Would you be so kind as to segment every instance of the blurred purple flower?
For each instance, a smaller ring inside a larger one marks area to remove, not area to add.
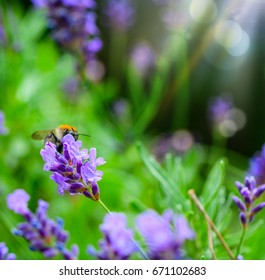
[[[125,30],[133,24],[134,20],[134,10],[132,4],[130,0],[107,0],[107,5],[105,9],[105,13],[107,16],[109,25],[113,28],[121,30]]]
[[[42,200],[38,200],[38,207],[35,213],[31,212],[26,205],[29,199],[29,195],[22,189],[18,189],[7,197],[7,204],[10,209],[24,217],[25,221],[24,223],[20,223],[13,231],[15,235],[24,237],[29,243],[29,248],[33,251],[38,251],[42,253],[45,257],[50,258],[54,257],[60,254],[62,255],[64,259],[68,260],[77,258],[79,251],[77,244],[72,246],[71,250],[66,249],[65,245],[68,239],[68,233],[63,230],[63,219],[57,218],[56,222],[48,218],[47,213],[49,205],[48,203]]]
[[[96,60],[92,60],[87,64],[86,71],[88,76],[92,81],[96,82],[100,81],[103,77],[105,73],[105,69],[104,65],[100,62]]]
[[[94,11],[96,4],[95,0],[32,0],[33,4],[38,8],[46,8],[47,12],[48,25],[52,31],[52,37],[61,47],[68,51],[73,53],[79,57],[81,57],[86,64],[91,60],[95,60],[97,52],[99,52],[102,47],[102,40],[98,37],[99,33],[96,23],[96,15]]]
[[[188,225],[186,219],[182,216],[177,216],[170,210],[165,211],[162,216],[161,216],[153,210],[149,210],[139,215],[136,221],[136,224],[148,247],[148,254],[151,259],[180,259],[182,256],[182,247],[187,239],[194,239],[195,235]]]
[[[0,260],[12,260],[16,259],[16,255],[12,253],[8,253],[9,250],[8,249],[5,243],[4,242],[0,242]]]
[[[243,111],[235,107],[233,103],[229,98],[225,97],[218,97],[210,101],[209,106],[209,116],[213,126],[214,130],[218,131],[222,136],[226,137],[230,137],[234,135],[237,131],[243,128],[246,122],[246,117]]]
[[[50,142],[46,142],[44,149],[41,150],[41,156],[45,162],[44,166],[44,170],[54,172],[50,177],[58,186],[58,194],[63,195],[65,191],[73,194],[83,194],[87,197],[93,200],[99,200],[99,189],[97,183],[102,178],[103,172],[98,170],[97,167],[105,163],[105,159],[96,157],[96,148],[91,148],[89,154],[87,149],[81,149],[82,143],[81,141],[76,141],[72,135],[68,134],[62,138],[63,147],[63,151],[61,155],[56,149],[56,146]]]
[[[189,26],[190,18],[190,14],[186,11],[189,11],[189,2],[187,1],[177,0],[179,1],[171,0],[159,0],[157,4],[161,5],[163,7],[162,14],[162,19],[165,24],[167,28],[174,31],[181,27],[185,27],[185,30],[187,30]]]
[[[149,45],[149,44],[142,42],[135,46],[131,53],[131,59],[132,63],[137,71],[143,76],[145,76],[151,69],[154,65],[155,61],[155,55],[152,49]]]
[[[0,21],[0,45],[3,45],[6,41],[6,36],[4,28],[2,24],[1,23]]]
[[[1,110],[0,112],[0,136],[1,134],[3,135],[8,133],[8,129],[4,126],[5,119],[4,114]]]
[[[230,110],[234,107],[234,106],[231,100],[227,98],[219,97],[216,98],[210,101],[209,109],[210,117],[211,121],[215,124],[218,124],[224,120],[228,118]]]
[[[239,209],[240,211],[240,220],[243,227],[247,227],[249,223],[253,220],[254,216],[265,207],[265,202],[262,202],[256,205],[255,204],[256,199],[258,198],[264,193],[265,189],[265,184],[257,187],[256,181],[254,177],[252,176],[247,176],[245,179],[245,183],[243,184],[237,181],[235,184],[239,191],[242,198],[241,200],[238,196],[233,196],[233,200]]]
[[[257,184],[264,184],[265,182],[265,145],[263,145],[261,152],[260,152],[253,156],[253,157],[250,161],[250,166],[248,172],[248,174],[254,176],[257,182]]]
[[[8,208],[14,211],[14,212],[22,215],[28,212],[29,211],[28,206],[28,202],[30,198],[30,197],[25,191],[21,189],[18,189],[13,192],[13,193],[8,195],[7,198],[7,204]]]
[[[132,230],[127,229],[127,223],[126,216],[121,213],[114,213],[105,215],[104,221],[100,228],[104,236],[104,239],[100,240],[99,245],[100,249],[98,252],[93,246],[89,245],[87,250],[88,254],[92,255],[102,260],[124,260],[129,258],[133,253],[137,251],[137,246],[132,242],[133,234]]]
[[[47,6],[48,5],[48,1],[50,0],[31,0],[34,6],[38,8],[43,8]]]
[[[179,155],[182,155],[190,149],[191,149],[194,144],[195,141],[193,136],[189,131],[185,130],[179,130],[174,133],[170,135],[164,135],[159,137],[154,146],[154,153],[157,159],[157,160],[161,161],[167,153],[171,153]]]

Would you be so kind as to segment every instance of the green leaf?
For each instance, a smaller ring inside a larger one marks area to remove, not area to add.
[[[149,154],[145,147],[140,143],[138,143],[137,146],[140,156],[143,161],[145,165],[154,177],[160,182],[163,189],[165,193],[171,201],[173,205],[179,208],[179,210],[183,210],[187,211],[188,209],[187,198],[185,198],[181,192],[180,188],[177,183],[177,179],[176,182],[161,165],[155,160],[153,156]],[[175,174],[176,177],[179,174]]]
[[[215,198],[219,190],[223,183],[225,170],[225,164],[224,160],[220,160],[216,162],[211,171],[204,186],[201,196],[203,199],[206,210],[210,204]]]

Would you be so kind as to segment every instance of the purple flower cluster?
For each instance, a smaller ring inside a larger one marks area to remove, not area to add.
[[[149,210],[139,215],[136,221],[136,224],[147,245],[149,258],[157,260],[160,259],[178,259],[182,258],[182,248],[186,240],[190,239],[194,239],[195,235],[188,225],[186,219],[182,216],[177,216],[170,210],[166,210],[161,216],[153,210]]]
[[[263,145],[261,152],[257,153],[250,161],[250,166],[248,172],[248,174],[254,176],[257,182],[257,184],[264,184],[265,182],[265,145]]]
[[[243,227],[247,227],[249,223],[253,220],[254,216],[265,207],[265,202],[262,202],[256,205],[255,204],[256,199],[258,198],[264,193],[265,189],[265,184],[258,187],[257,186],[255,178],[253,176],[249,176],[245,178],[245,183],[243,184],[237,181],[235,184],[239,191],[241,196],[242,196],[243,200],[236,196],[233,196],[233,200],[239,209],[240,211],[240,220],[243,226]]]
[[[96,24],[96,15],[94,11],[96,4],[95,0],[32,0],[33,4],[38,8],[46,8],[47,10],[48,25],[52,31],[52,35],[55,41],[63,48],[80,56],[85,60],[87,64],[91,61],[95,60],[97,52],[99,52],[102,47],[102,42],[99,36],[99,30]]]
[[[144,240],[147,246],[148,251],[146,255],[151,259],[180,259],[182,256],[182,247],[187,239],[192,239],[195,237],[194,233],[190,228],[186,220],[183,216],[175,216],[171,210],[166,210],[162,216],[152,210],[147,210],[147,211],[139,215],[136,220],[136,225]],[[99,242],[100,250],[98,253],[92,246],[88,246],[88,253],[100,259],[127,259],[134,253],[138,251],[140,247],[133,241],[133,232],[127,228],[126,215],[119,213],[115,213],[111,214],[107,214],[100,228],[105,238]]]
[[[120,30],[125,30],[127,29],[133,24],[134,20],[134,10],[132,6],[132,4],[130,0],[107,0],[108,3],[105,10],[106,17],[107,15],[109,25],[114,28]]]
[[[1,110],[0,113],[0,136],[1,134],[3,135],[8,133],[8,129],[4,126],[4,120],[5,122],[4,114]]]
[[[219,97],[217,97],[210,102],[209,108],[210,118],[213,123],[213,124],[217,125],[219,124],[226,119],[229,118],[229,114],[232,108],[233,108],[233,104],[231,100],[227,98]]]
[[[6,41],[6,36],[4,28],[2,24],[1,23],[0,21],[0,45],[3,45]]]
[[[16,255],[12,253],[8,253],[9,250],[8,249],[5,243],[4,242],[0,242],[0,260],[12,260],[16,259]]]
[[[209,107],[209,116],[215,131],[219,132],[222,136],[227,137],[231,137],[238,131],[243,128],[246,122],[246,117],[243,111],[235,107],[232,101],[227,97],[217,97],[210,102]]]
[[[135,69],[139,71],[140,75],[145,76],[151,70],[154,65],[155,61],[155,55],[151,47],[147,43],[143,42],[140,43],[135,46],[135,47],[132,51],[131,55],[131,59],[132,63],[135,68]]]
[[[73,195],[74,194],[83,194],[87,197],[95,201],[99,200],[99,188],[97,182],[102,179],[103,172],[98,170],[97,171],[97,166],[104,164],[105,160],[102,158],[96,158],[96,148],[91,148],[89,154],[87,149],[80,149],[82,145],[81,141],[76,141],[72,135],[68,134],[62,138],[63,147],[63,151],[61,155],[56,149],[56,146],[50,142],[46,142],[44,149],[41,150],[41,156],[45,162],[44,169],[46,171],[50,171],[53,173],[50,178],[58,184],[58,194],[63,195],[65,191]]]
[[[133,234],[132,230],[127,229],[127,225],[126,216],[121,213],[115,213],[111,214],[106,215],[103,223],[100,228],[105,238],[99,241],[100,251],[97,252],[93,246],[88,246],[87,250],[88,254],[92,255],[102,260],[124,260],[129,258],[133,253],[137,251],[136,245],[132,242]]]
[[[185,130],[179,130],[174,133],[170,135],[163,135],[158,138],[154,146],[154,150],[153,151],[157,159],[157,160],[162,161],[167,153],[171,153],[179,155],[183,155],[184,154],[190,149],[191,149],[194,144],[195,141],[193,136],[189,131]]]
[[[42,200],[38,200],[38,207],[35,213],[32,213],[28,208],[28,201],[30,197],[23,189],[18,189],[7,196],[7,204],[10,209],[24,217],[25,221],[24,223],[20,223],[13,231],[14,234],[20,236],[24,237],[29,243],[29,248],[33,251],[38,251],[42,253],[45,257],[50,258],[54,257],[60,254],[67,260],[72,260],[77,258],[79,251],[77,244],[72,246],[71,250],[66,249],[65,245],[68,239],[68,233],[63,230],[63,220],[58,218],[56,222],[48,218],[47,213],[49,205],[48,203]]]

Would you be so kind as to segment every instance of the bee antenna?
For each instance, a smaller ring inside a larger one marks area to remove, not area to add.
[[[92,137],[90,135],[86,134],[84,134],[78,133],[78,137],[79,135],[83,136]]]

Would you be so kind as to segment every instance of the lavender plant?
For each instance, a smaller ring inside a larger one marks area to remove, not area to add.
[[[155,260],[170,259],[183,259],[183,254],[182,249],[186,240],[195,238],[195,234],[191,229],[183,216],[177,216],[170,210],[165,211],[162,216],[152,210],[147,210],[136,217],[136,226],[142,237],[147,247],[147,252],[143,252],[142,256]],[[103,223],[100,227],[104,237],[99,243],[100,250],[97,252],[93,246],[89,245],[87,250],[88,254],[92,255],[99,259],[129,259],[135,252],[139,251],[139,246],[133,239],[133,231],[127,228],[126,216],[122,213],[113,213],[106,215]]]
[[[99,227],[104,236],[104,239],[100,240],[99,243],[100,250],[98,251],[90,244],[87,249],[87,253],[99,259],[106,260],[124,260],[129,258],[133,253],[137,251],[137,248],[134,242],[132,241],[133,237],[133,231],[127,228],[127,221],[126,216],[122,213],[114,213],[110,214],[107,214],[104,219],[103,224]]]
[[[245,183],[243,184],[237,181],[236,186],[238,189],[242,198],[241,200],[238,196],[233,196],[233,200],[239,209],[240,211],[240,215],[239,215],[242,226],[243,226],[242,233],[238,246],[237,253],[236,255],[239,255],[242,244],[244,239],[245,233],[247,228],[254,218],[256,214],[262,210],[265,206],[265,202],[261,202],[257,204],[256,201],[264,192],[265,190],[265,185],[257,186],[256,180],[253,176],[249,176],[245,178]]]
[[[148,255],[150,259],[155,259],[159,260],[164,259],[179,259],[183,258],[182,248],[186,240],[195,239],[195,233],[191,229],[188,224],[186,220],[183,216],[177,216],[170,210],[166,210],[161,216],[153,210],[147,210],[147,211],[139,215],[136,220],[136,224],[139,231],[143,237],[147,245],[148,251]]]
[[[38,207],[34,214],[28,207],[28,202],[30,197],[23,189],[18,189],[7,196],[7,204],[8,208],[21,215],[25,220],[25,222],[19,224],[13,231],[15,235],[23,237],[29,244],[30,250],[40,252],[47,258],[52,258],[61,255],[64,259],[69,260],[77,259],[79,253],[79,249],[77,245],[73,245],[70,250],[65,247],[69,236],[67,232],[63,228],[63,220],[58,217],[55,221],[47,217],[47,213],[49,205],[48,203],[42,200],[38,200]]]
[[[63,147],[63,153],[61,154],[56,150],[56,146],[50,142],[46,142],[44,149],[41,150],[41,156],[45,162],[44,169],[46,171],[50,171],[53,173],[50,177],[58,186],[58,193],[62,195],[67,192],[73,195],[76,194],[82,194],[93,200],[98,201],[100,197],[98,184],[96,183],[102,178],[103,172],[98,170],[97,167],[105,163],[105,161],[102,157],[96,158],[96,148],[91,148],[89,153],[87,149],[81,149],[82,143],[81,141],[76,141],[72,135],[68,134],[62,139]]]
[[[253,176],[249,176],[245,178],[245,183],[243,184],[237,181],[236,183],[236,187],[237,187],[243,200],[236,196],[233,196],[233,199],[240,211],[240,220],[244,228],[245,227],[246,228],[253,219],[257,213],[261,211],[265,206],[265,202],[262,202],[258,204],[255,204],[256,200],[264,193],[265,189],[265,184],[260,186],[257,186],[256,180]]]
[[[97,60],[96,55],[101,49],[103,44],[99,36],[99,30],[96,23],[96,15],[95,11],[96,3],[94,0],[32,0],[32,1],[36,8],[45,8],[47,15],[48,25],[52,32],[52,37],[58,44],[61,47],[65,50],[75,55],[79,61],[78,67],[80,71],[90,67],[90,64]],[[83,76],[84,73],[80,72]]]

